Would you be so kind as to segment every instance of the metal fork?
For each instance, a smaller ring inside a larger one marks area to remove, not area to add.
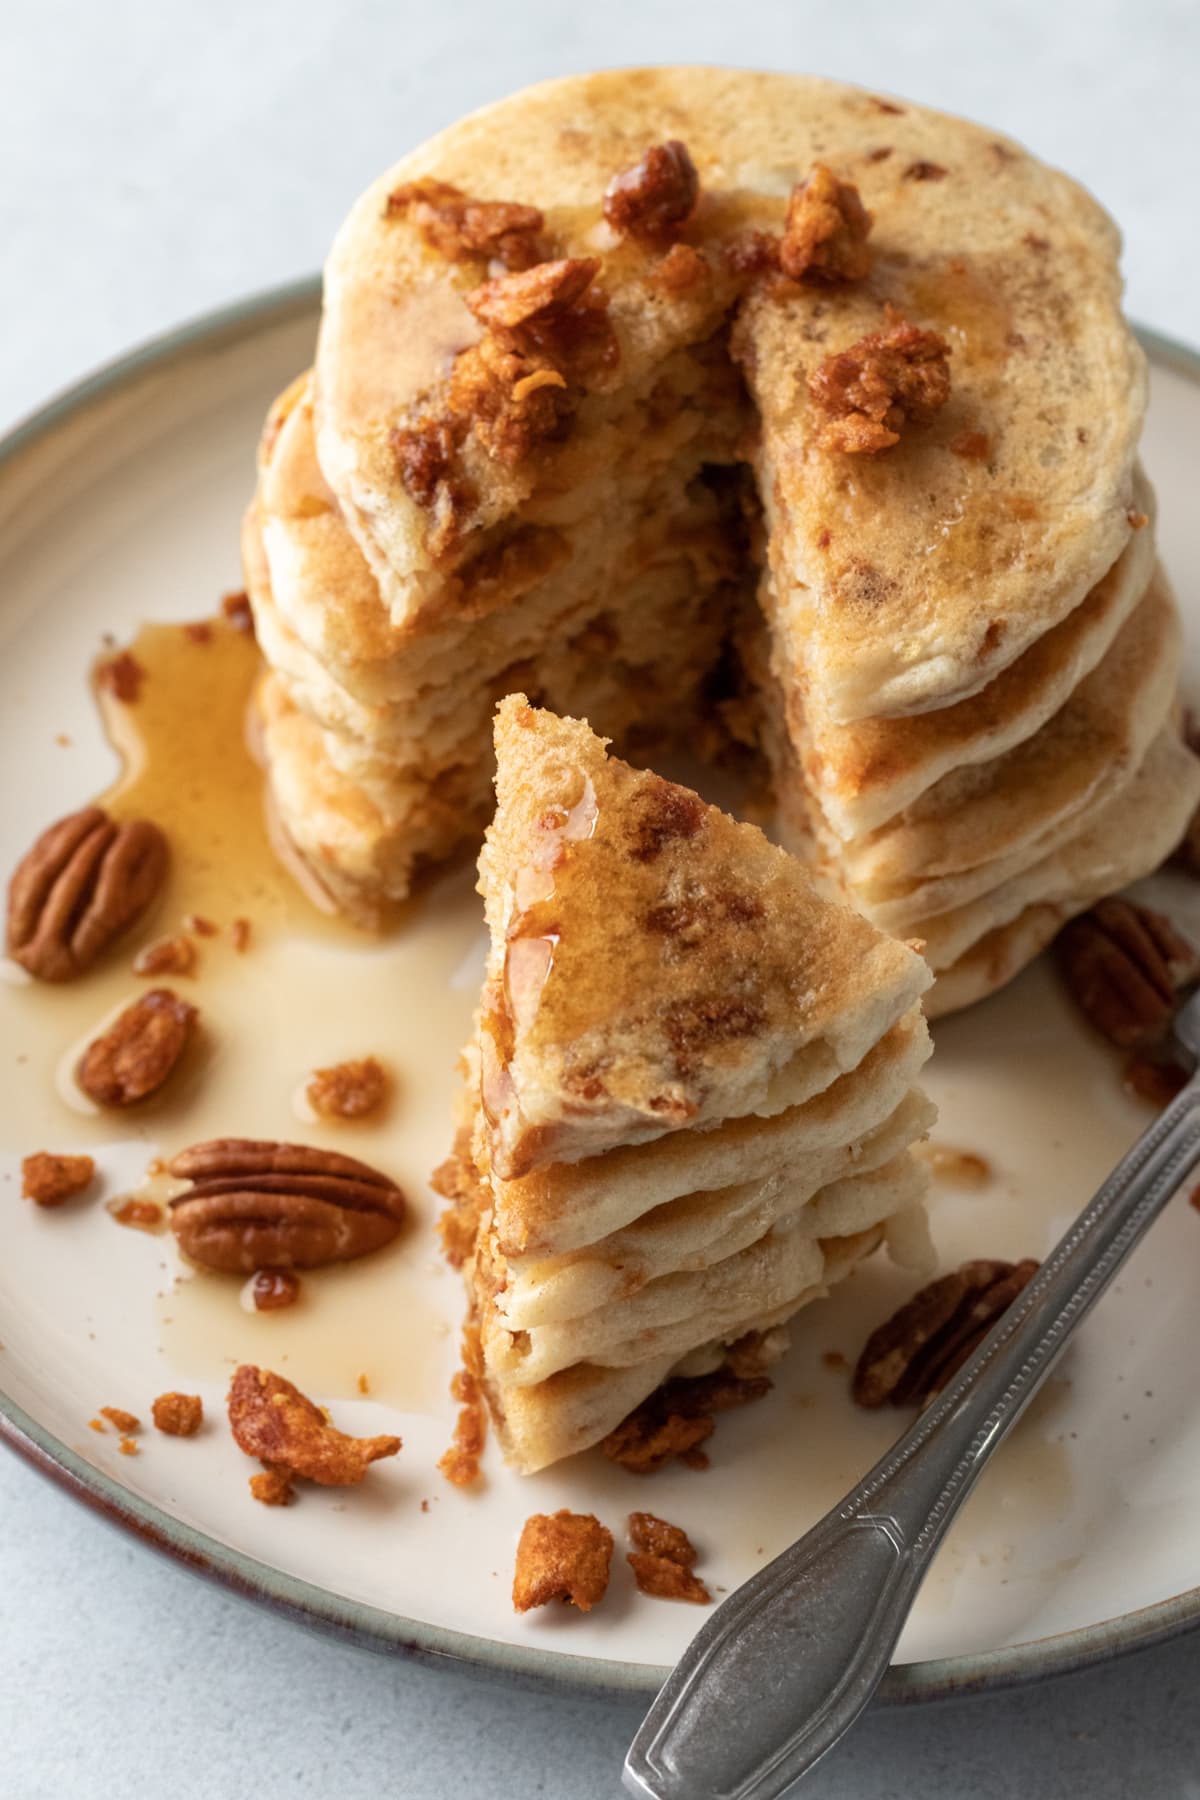
[[[629,1751],[624,1770],[625,1789],[644,1800],[777,1800],[855,1723],[885,1673],[913,1600],[946,1530],[992,1454],[1043,1382],[1074,1331],[1177,1189],[1200,1164],[1200,1072],[1192,1079],[1125,1156],[958,1376],[866,1477],[815,1527],[728,1598],[700,1630],[655,1699]],[[1194,1059],[1200,1059],[1200,991],[1176,1016],[1175,1034]]]

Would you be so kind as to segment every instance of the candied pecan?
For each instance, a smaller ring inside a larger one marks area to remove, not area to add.
[[[634,1512],[629,1515],[627,1525],[629,1539],[635,1549],[626,1555],[639,1590],[651,1596],[707,1604],[712,1600],[706,1585],[691,1572],[697,1554],[684,1530],[645,1512]]]
[[[196,1262],[224,1272],[251,1274],[263,1269],[312,1268],[373,1252],[395,1239],[406,1209],[403,1193],[389,1178],[356,1159],[326,1150],[259,1140],[230,1138],[206,1141],[177,1154],[167,1166],[173,1176],[193,1182],[191,1189],[171,1202],[171,1225],[182,1250]]]
[[[913,326],[888,306],[885,329],[864,336],[846,350],[827,357],[807,379],[810,397],[829,417],[821,434],[825,447],[850,454],[875,454],[897,443],[904,425],[927,423],[950,396],[949,346],[938,334]]]
[[[612,177],[603,199],[604,218],[617,233],[654,238],[670,235],[691,216],[699,196],[699,176],[685,144],[677,139],[650,147],[636,165]]]
[[[203,1421],[203,1404],[199,1396],[170,1391],[153,1399],[151,1410],[154,1426],[161,1432],[168,1435],[185,1437],[195,1435]]]
[[[714,1431],[714,1414],[764,1398],[773,1383],[764,1375],[740,1376],[724,1368],[704,1377],[673,1378],[657,1389],[601,1442],[601,1449],[608,1458],[636,1474],[652,1474],[676,1457],[703,1465],[698,1456],[699,1447]]]
[[[110,944],[130,927],[157,895],[165,878],[168,856],[166,839],[158,826],[144,819],[114,823],[101,807],[90,806],[56,822],[39,837],[14,871],[8,890],[7,953],[40,980],[69,981],[90,967]]]
[[[386,216],[396,217],[410,212],[427,243],[451,260],[487,255],[514,270],[526,269],[542,260],[545,251],[540,239],[544,221],[542,212],[534,207],[506,201],[482,201],[471,197],[452,184],[426,177],[394,189],[387,197]]]
[[[465,490],[454,474],[457,438],[450,424],[441,420],[424,420],[413,426],[395,427],[390,432],[389,441],[401,482],[408,494],[421,506],[428,508],[442,495],[451,509],[461,507],[465,498]]]
[[[88,1046],[75,1074],[79,1085],[88,1096],[103,1106],[120,1107],[132,1105],[154,1094],[168,1079],[189,1043],[198,1014],[197,1009],[167,988],[154,988],[124,1009],[111,1026]]]
[[[386,1070],[374,1056],[354,1059],[314,1071],[306,1087],[307,1098],[316,1112],[330,1119],[360,1119],[375,1113],[386,1100],[390,1085]]]
[[[563,1509],[552,1515],[536,1514],[527,1519],[521,1533],[516,1558],[512,1594],[514,1610],[524,1612],[557,1599],[570,1603],[586,1613],[602,1599],[607,1588],[613,1544],[612,1535],[593,1514],[577,1514]]]
[[[86,1155],[59,1155],[48,1152],[38,1152],[25,1157],[22,1163],[22,1195],[43,1207],[55,1207],[86,1190],[94,1178],[95,1168],[94,1158]]]
[[[575,405],[565,376],[552,360],[540,351],[514,348],[492,332],[457,357],[447,393],[450,408],[472,432],[488,456],[513,468],[528,458],[541,443],[560,437]]]
[[[1162,914],[1120,897],[1110,897],[1068,923],[1056,939],[1055,954],[1070,994],[1093,1025],[1113,1043],[1124,1049],[1139,1049],[1161,1040],[1169,1029],[1181,991],[1200,977],[1200,956]]]
[[[569,308],[580,298],[599,271],[600,263],[597,258],[568,258],[539,264],[523,272],[512,273],[485,282],[466,296],[466,304],[475,317],[489,330],[514,331],[533,320],[544,319]]]
[[[397,1454],[402,1441],[392,1434],[360,1439],[342,1433],[330,1424],[322,1411],[286,1378],[255,1366],[243,1364],[235,1372],[228,1396],[228,1412],[234,1440],[243,1452],[262,1461],[269,1472],[283,1471],[324,1486],[347,1486],[361,1483],[371,1462]]]
[[[1036,1272],[1039,1264],[1030,1258],[1016,1263],[979,1259],[928,1284],[871,1335],[859,1359],[852,1381],[852,1394],[858,1405],[873,1409],[888,1402],[898,1405],[924,1405],[939,1392],[964,1364]]]
[[[840,181],[826,164],[816,163],[807,178],[793,188],[789,201],[780,253],[782,271],[792,279],[831,283],[859,281],[869,275],[873,258],[866,243],[873,221],[854,184]]]
[[[186,976],[194,974],[197,956],[196,946],[189,936],[182,934],[155,940],[141,949],[133,960],[133,972],[139,975],[149,976],[165,974]]]

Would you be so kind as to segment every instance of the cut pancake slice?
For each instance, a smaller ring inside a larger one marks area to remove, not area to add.
[[[482,1079],[491,1125],[491,1164],[506,1179],[545,1163],[572,1161],[673,1130],[751,1113],[769,1115],[807,1097],[856,1064],[923,991],[929,978],[920,958],[849,911],[820,898],[804,868],[750,825],[738,823],[685,789],[614,759],[585,724],[532,709],[520,695],[503,701],[497,718],[497,810],[480,858],[481,884],[492,945],[481,1023]]]
[[[930,978],[919,957],[844,907],[820,898],[805,870],[761,835],[677,786],[619,762],[585,724],[536,710],[517,695],[503,701],[496,721],[497,808],[479,864],[492,947],[475,1038],[467,1053],[463,1124],[445,1187],[459,1204],[445,1235],[464,1261],[482,1349],[484,1385],[506,1455],[526,1472],[597,1442],[672,1371],[719,1366],[728,1344],[779,1328],[797,1308],[825,1292],[890,1235],[905,1256],[922,1254],[924,1170],[910,1148],[930,1127],[934,1110],[912,1084],[931,1048],[918,1001]]]

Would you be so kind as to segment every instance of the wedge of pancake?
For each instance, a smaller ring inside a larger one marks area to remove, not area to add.
[[[471,1217],[468,1283],[482,1347],[487,1394],[507,1456],[527,1472],[602,1438],[672,1370],[778,1324],[840,1279],[889,1235],[919,1256],[924,1172],[910,1147],[928,1131],[934,1111],[914,1083],[931,1047],[918,1001],[930,978],[921,959],[846,908],[821,899],[796,860],[686,790],[620,762],[584,724],[531,708],[519,695],[503,701],[496,720],[497,805],[479,865],[492,945],[475,1038],[467,1053],[464,1121],[451,1188]],[[447,1238],[463,1248],[462,1222]]]
[[[824,889],[894,934],[927,936],[939,972],[971,955],[976,921],[1003,949],[986,966],[1012,974],[1055,918],[1090,903],[1094,877],[1058,851],[1094,833],[1170,731],[1180,645],[1174,603],[1156,559],[1154,495],[1136,459],[1145,400],[1143,358],[1121,314],[1117,231],[1088,194],[1008,141],[971,124],[816,78],[679,67],[547,82],[457,123],[380,178],[353,208],[330,253],[315,370],[292,385],[268,415],[244,541],[248,583],[271,676],[262,693],[262,736],[278,817],[306,861],[347,910],[370,922],[432,865],[477,842],[490,808],[492,710],[513,690],[588,722],[636,762],[672,747],[756,746],[768,763],[782,837]],[[951,394],[937,415],[879,456],[831,451],[809,376],[893,316],[891,309],[945,341]],[[856,191],[873,216],[868,269],[845,281],[783,275],[778,241],[797,190],[820,164]],[[605,194],[682,141],[698,191],[654,229],[621,225]],[[1139,781],[1145,816],[1119,864],[1136,876],[1178,822],[1177,798]],[[974,994],[981,978],[962,975],[944,993]],[[1079,894],[1063,892],[1068,868],[1081,869]],[[1013,895],[1038,928],[1018,930]]]

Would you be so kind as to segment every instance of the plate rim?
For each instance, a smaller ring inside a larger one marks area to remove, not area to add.
[[[42,1475],[104,1519],[179,1566],[273,1612],[361,1648],[539,1689],[626,1696],[654,1694],[668,1675],[667,1667],[586,1656],[486,1638],[406,1617],[348,1597],[253,1558],[167,1512],[89,1462],[38,1423],[0,1385],[0,1440]],[[1005,1688],[1095,1665],[1172,1638],[1200,1625],[1200,1586],[1151,1605],[1063,1633],[991,1650],[891,1667],[877,1696],[884,1705],[917,1704]],[[239,298],[155,335],[54,394],[0,436],[0,475],[35,446],[97,402],[193,356],[272,328],[318,307],[322,278],[314,274]],[[1200,388],[1200,352],[1155,330],[1133,327],[1151,361],[1166,366]]]

